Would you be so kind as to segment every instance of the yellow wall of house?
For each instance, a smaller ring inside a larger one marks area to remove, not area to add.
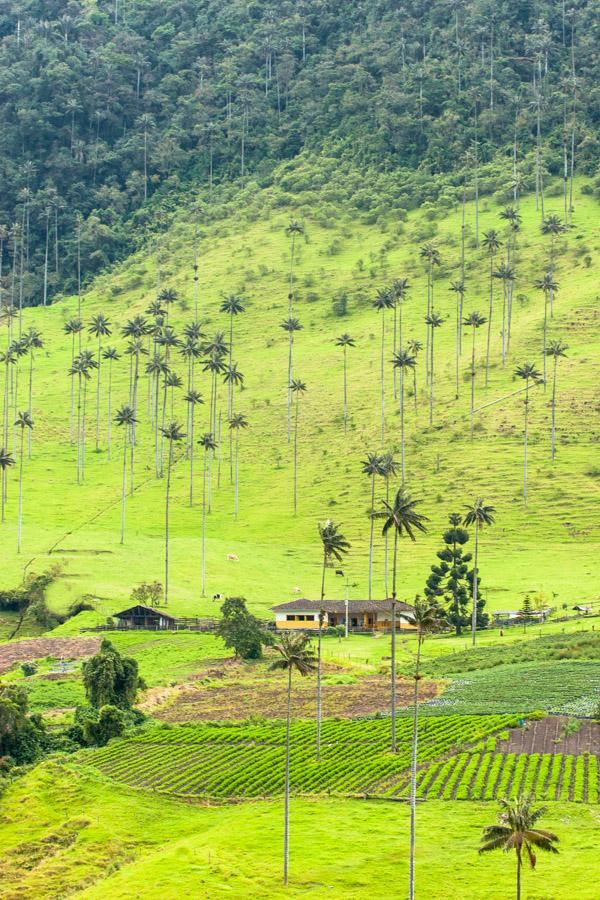
[[[305,629],[311,629],[318,630],[318,620],[311,621],[285,620],[276,620],[276,627],[282,630]]]

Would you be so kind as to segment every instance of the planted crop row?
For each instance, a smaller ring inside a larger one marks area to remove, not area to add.
[[[598,760],[596,756],[577,756],[558,754],[463,753],[452,756],[441,765],[438,761],[420,772],[418,796],[427,799],[489,800],[531,792],[539,799],[549,801],[557,800],[595,803],[599,801],[598,786]],[[396,791],[390,793],[396,796],[407,796],[407,786],[404,782]]]
[[[221,797],[264,796],[280,793],[282,789],[285,751],[285,728],[279,723],[261,723],[257,725],[200,725],[153,729],[130,739],[111,742],[108,746],[85,754],[93,766],[120,782],[167,793]],[[291,744],[291,782],[293,790],[304,793],[393,793],[403,773],[409,770],[411,754],[412,722],[408,719],[398,721],[398,753],[390,753],[390,720],[327,720],[323,723],[320,762],[315,759],[315,722],[294,722]],[[419,727],[418,761],[421,766],[457,749],[475,745],[483,747],[490,734],[512,724],[512,716],[445,716],[425,719]],[[470,772],[475,775],[476,764],[469,761]],[[461,758],[467,763],[470,754],[465,751]],[[424,792],[431,779],[419,789]]]

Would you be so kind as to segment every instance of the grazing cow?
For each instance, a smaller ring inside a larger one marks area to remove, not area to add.
[[[227,560],[230,561],[239,561],[237,554],[231,553],[230,552],[227,556]]]

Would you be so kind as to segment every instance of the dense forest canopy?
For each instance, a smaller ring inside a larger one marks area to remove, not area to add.
[[[521,158],[534,150],[551,174],[574,168],[592,173],[597,165],[599,111],[597,6],[587,0],[450,0],[446,2],[374,0],[368,3],[310,0],[295,3],[233,0],[113,0],[101,2],[6,0],[0,13],[0,210],[3,294],[19,305],[45,303],[58,291],[70,290],[133,246],[137,229],[158,225],[162,197],[183,196],[190,185],[211,192],[232,179],[268,185],[276,166],[311,152],[388,172],[417,170],[430,176],[517,152]]]

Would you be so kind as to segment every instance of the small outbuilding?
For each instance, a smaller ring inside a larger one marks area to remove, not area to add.
[[[349,600],[315,601],[304,599],[297,599],[271,608],[275,614],[275,625],[278,630],[316,630],[319,626],[319,612],[323,611],[323,627],[345,626],[348,617],[348,628],[349,632],[391,631],[392,603],[390,599],[381,601]],[[397,630],[408,630],[415,629],[411,618],[415,607],[401,601],[395,601]]]
[[[163,630],[174,629],[176,624],[176,619],[172,616],[160,609],[148,607],[144,605],[139,604],[120,612],[114,614],[113,618],[118,620],[118,628],[122,629],[143,630]]]

